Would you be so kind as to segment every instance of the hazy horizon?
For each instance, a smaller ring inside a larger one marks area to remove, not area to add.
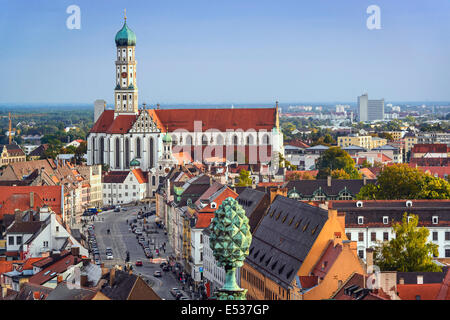
[[[9,31],[8,43],[0,51],[4,76],[0,80],[0,103],[88,104],[97,99],[105,99],[109,105],[113,102],[115,82],[115,35],[123,24],[123,8],[127,9],[127,24],[136,34],[137,83],[139,90],[139,103],[174,105],[274,104],[277,99],[281,103],[308,104],[356,103],[357,96],[367,92],[370,99],[385,99],[386,103],[391,101],[424,102],[428,103],[450,101],[450,41],[446,40],[450,32],[450,2],[443,0],[428,1],[350,0],[343,2],[322,0],[303,2],[292,0],[231,0],[224,2],[202,0],[161,2],[138,0],[126,3],[116,0],[78,1],[74,3],[68,0],[13,1],[1,0],[0,27]],[[81,12],[81,30],[70,30],[66,27],[67,7],[74,4],[79,5]],[[371,4],[379,5],[381,12],[381,30],[369,30],[366,25],[369,15],[366,11]]]

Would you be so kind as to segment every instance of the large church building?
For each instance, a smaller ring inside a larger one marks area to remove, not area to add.
[[[204,162],[211,161],[226,163],[254,163],[267,164],[278,161],[278,154],[283,153],[283,139],[279,126],[278,104],[272,108],[219,108],[167,109],[147,107],[138,103],[137,66],[135,53],[136,45],[136,35],[127,25],[125,17],[125,23],[115,38],[117,58],[115,64],[114,109],[106,109],[106,102],[97,99],[94,106],[94,124],[88,136],[88,164],[107,164],[112,171],[128,171],[132,169],[141,169],[148,178],[148,196],[152,198],[162,176],[174,165],[192,161]]]

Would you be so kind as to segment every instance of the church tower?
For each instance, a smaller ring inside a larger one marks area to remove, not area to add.
[[[115,108],[115,117],[120,114],[138,114],[138,90],[136,82],[136,62],[135,57],[136,35],[127,25],[126,20],[126,13],[125,11],[124,24],[121,30],[116,34],[115,41],[117,49],[117,59],[115,63],[116,67]]]

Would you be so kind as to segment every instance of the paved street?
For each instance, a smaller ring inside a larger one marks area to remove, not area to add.
[[[133,266],[133,273],[141,275],[152,287],[160,297],[169,300],[175,299],[169,292],[170,288],[176,287],[180,288],[179,282],[175,279],[175,275],[171,272],[163,272],[158,264],[154,264],[145,256],[144,251],[139,244],[135,234],[129,230],[129,223],[137,217],[137,213],[143,206],[126,207],[126,211],[117,212],[109,211],[100,213],[97,217],[97,221],[94,222],[96,238],[102,261],[105,267],[111,267],[115,265],[125,266],[126,251],[128,250],[130,254],[130,262]],[[172,250],[169,246],[167,237],[164,234],[163,229],[155,229],[159,232],[156,234],[142,234],[146,239],[150,240],[150,247],[155,258],[159,257],[155,253],[154,247],[158,248],[166,241],[166,252],[160,251],[160,257],[166,258],[172,254]],[[106,260],[106,248],[108,247],[112,249],[114,260]],[[147,224],[152,228],[155,226],[155,215],[148,218]],[[157,278],[152,275],[156,270],[162,271],[162,277]],[[143,266],[139,267],[135,266],[136,260],[142,260]],[[110,229],[110,235],[107,234],[107,229]],[[156,247],[152,246],[152,241]],[[147,205],[147,211],[150,211]],[[190,295],[186,294],[187,298]]]

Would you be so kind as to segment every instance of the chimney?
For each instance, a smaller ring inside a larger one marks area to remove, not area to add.
[[[80,275],[80,286],[83,287],[88,287],[88,278],[87,274],[84,273]]]
[[[366,251],[366,273],[370,274],[369,273],[369,270],[371,274],[372,273],[374,272],[373,267],[373,255],[374,251],[373,248],[367,248]]]
[[[367,182],[367,178],[364,174],[363,179],[363,185],[365,186]]]
[[[34,193],[32,192],[30,192],[30,208],[33,209],[34,207]]]
[[[88,257],[84,256],[83,255],[82,260],[83,266],[88,266],[90,263],[90,259]]]
[[[111,268],[110,273],[110,277],[109,286],[112,287],[113,287],[113,286],[115,282],[115,274],[116,270],[113,266],[113,268]]]
[[[57,282],[58,284],[62,282],[63,282],[63,276],[62,275],[58,275],[57,278]]]
[[[327,186],[330,187],[331,187],[331,184],[332,178],[333,177],[329,176],[327,178]]]
[[[22,213],[19,209],[15,209],[15,213],[14,214],[15,218],[15,222],[20,223],[18,222],[22,222]]]
[[[160,104],[157,104],[157,110],[161,109],[160,108]]]
[[[80,248],[78,247],[72,247],[71,250],[71,254],[74,256],[79,257],[80,255]]]

